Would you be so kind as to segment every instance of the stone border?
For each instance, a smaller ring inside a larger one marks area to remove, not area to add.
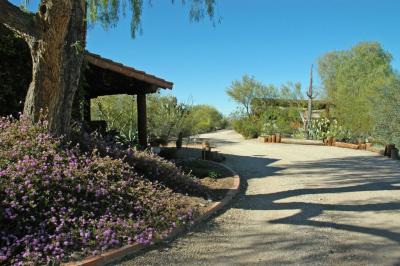
[[[335,147],[351,149],[358,150],[367,150],[365,149],[360,149],[360,146],[357,144],[342,142],[335,142],[335,144],[331,146]]]
[[[265,136],[261,136],[256,139],[256,140],[262,143],[269,144],[287,144],[306,145],[311,145],[324,146],[324,144],[322,141],[318,140],[308,140],[302,139],[284,138],[283,137],[277,142],[270,142],[266,141],[266,137]]]
[[[181,226],[174,229],[164,238],[155,241],[150,245],[145,245],[137,243],[131,245],[127,245],[117,249],[111,250],[97,256],[89,257],[80,261],[75,262],[63,263],[62,266],[101,266],[121,261],[124,258],[138,253],[144,249],[164,241],[175,238],[180,235],[184,233],[189,229],[185,226]],[[234,185],[229,190],[221,201],[213,203],[211,206],[210,205],[203,215],[194,219],[193,224],[189,228],[195,226],[209,218],[217,212],[226,207],[229,202],[236,196],[240,189],[240,176],[233,170],[229,167],[223,164],[211,161],[207,161],[216,165],[221,166],[225,168],[232,173],[232,177],[234,177]]]
[[[281,142],[279,143],[275,143],[263,142],[258,139],[261,143],[272,144],[285,144],[304,145],[325,146],[330,147],[334,147],[352,149],[357,150],[364,150],[383,155],[384,151],[384,150],[377,148],[373,146],[369,147],[366,147],[366,149],[359,149],[359,145],[355,144],[340,142],[336,142],[335,145],[329,146],[330,145],[325,145],[322,141],[310,140],[295,139],[287,138],[282,138]]]
[[[296,139],[286,138],[282,138],[281,141],[281,143],[288,144],[305,145],[325,146],[323,142],[319,140],[310,140]]]
[[[368,151],[374,153],[376,153],[383,156],[384,154],[384,150],[377,148],[373,146],[369,147],[366,147],[366,149],[361,149],[360,150],[359,145],[355,144],[340,142],[336,142],[335,145],[330,146],[326,145],[322,142],[313,140],[307,140],[286,138],[282,138],[281,142],[279,143],[284,144],[305,145],[323,146],[332,147],[343,148],[357,150],[364,151]],[[263,143],[272,144],[280,144],[278,143],[274,143],[264,142],[259,139],[256,139],[259,141]]]

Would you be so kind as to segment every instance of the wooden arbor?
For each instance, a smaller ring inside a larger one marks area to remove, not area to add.
[[[88,95],[85,96],[88,101],[99,96],[113,95],[120,94],[137,95],[138,132],[139,144],[142,148],[147,146],[147,125],[146,102],[146,94],[157,92],[160,89],[172,89],[173,83],[157,77],[113,61],[88,52],[86,52],[85,59],[88,64],[88,68],[85,72],[85,76],[88,87]],[[84,111],[86,120],[90,121],[90,104],[85,104],[89,107]]]

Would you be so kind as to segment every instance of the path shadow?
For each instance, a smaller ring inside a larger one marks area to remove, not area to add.
[[[338,185],[353,185],[359,183],[389,182],[400,183],[400,165],[399,161],[391,160],[382,156],[377,155],[375,156],[354,156],[342,158],[335,158],[327,160],[322,160],[306,162],[298,162],[290,166],[292,168],[303,175],[315,175],[315,169],[318,169],[319,175],[324,175],[329,176],[329,179],[324,181],[325,184],[337,186]],[[297,173],[285,173],[285,176],[294,175]]]
[[[216,146],[231,145],[238,144],[241,142],[235,141],[231,141],[224,139],[215,139],[203,137],[193,137],[189,139],[184,139],[183,144],[184,142],[184,146],[188,147],[190,145],[196,145],[200,146],[204,143],[202,142],[208,141],[211,145],[212,146]]]
[[[304,202],[294,198],[290,201],[292,197],[321,194],[336,194],[352,192],[364,192],[393,191],[399,189],[400,179],[400,164],[381,157],[368,157],[360,156],[303,162],[287,165],[272,166],[280,159],[271,158],[258,154],[251,156],[243,156],[224,154],[227,159],[225,163],[235,170],[237,164],[245,165],[239,172],[242,178],[242,192],[239,196],[240,200],[233,201],[232,208],[247,210],[263,210],[267,211],[282,210],[297,210],[295,214],[267,222],[273,224],[287,224],[320,228],[333,228],[339,230],[366,234],[385,238],[392,241],[396,244],[400,244],[400,234],[385,228],[375,228],[364,226],[322,221],[314,219],[327,211],[356,212],[377,212],[386,211],[400,212],[400,201],[385,201],[374,203],[356,204],[350,201],[345,204],[335,204]],[[265,254],[266,248],[274,254],[291,254],[287,252],[306,248],[306,252],[298,257],[282,256],[275,258],[263,257],[263,263],[254,263],[254,265],[274,265],[303,264],[312,265],[327,261],[330,254],[326,249],[307,249],[307,247],[316,247],[326,244],[324,237],[304,238],[304,234],[286,235],[280,231],[270,232],[263,238],[263,232],[254,232],[242,227],[239,239],[229,235],[237,229],[229,229],[212,219],[193,228],[193,239],[190,235],[173,244],[165,242],[146,250],[157,250],[147,256],[160,256],[159,265],[220,265],[222,260],[226,265],[245,265],[237,262],[243,257],[256,259]],[[246,195],[247,180],[263,178],[295,178],[299,175],[307,176],[312,180],[304,185],[308,188],[288,189],[273,193],[253,195]],[[349,261],[347,250],[360,249],[364,251],[350,258],[352,263],[356,265],[363,265],[372,258],[368,255],[380,251],[379,243],[370,242],[366,243],[341,243],[335,250],[338,261],[344,262]],[[186,252],[180,252],[179,249],[187,249],[187,244],[193,244],[194,240],[202,248],[194,249],[209,260],[207,262],[190,254],[190,249]],[[219,249],[215,250],[208,250],[208,242],[217,241]],[[246,246],[234,245],[234,241],[246,241]],[[314,175],[316,180],[312,182]],[[224,213],[225,209],[218,213]]]
[[[251,210],[299,210],[301,211],[290,216],[270,221],[268,223],[279,224],[305,225],[307,226],[332,228],[347,231],[367,234],[386,238],[400,244],[400,233],[382,228],[376,228],[322,221],[312,220],[326,211],[359,212],[378,212],[383,211],[400,212],[400,199],[391,201],[361,204],[332,204],[316,203],[296,201],[289,201],[288,198],[317,194],[335,194],[351,192],[372,192],[398,190],[400,191],[400,166],[399,162],[389,160],[383,157],[377,157],[353,156],[353,157],[305,162],[300,162],[295,164],[288,165],[282,169],[290,168],[291,172],[265,171],[275,176],[285,178],[296,178],[297,175],[308,176],[312,179],[312,176],[327,177],[323,179],[319,178],[315,181],[321,182],[314,188],[309,188],[289,190],[266,194],[250,195],[244,195],[243,199],[235,204],[236,208]],[[257,163],[257,159],[250,157],[249,162],[253,160]]]
[[[281,171],[287,169],[284,167],[278,167],[271,165],[279,160],[277,159],[269,158],[265,156],[256,155],[250,156],[241,156],[229,154],[223,154],[226,158],[226,164],[236,170],[238,173],[245,181],[249,179],[263,178],[277,174]],[[238,164],[248,166],[244,170],[240,169],[236,169],[235,165],[240,165]]]
[[[243,156],[221,153],[219,154],[226,158],[221,162],[236,170],[234,165],[240,164],[249,166],[246,171],[242,171],[238,170],[238,174],[246,179],[255,178],[263,178],[273,175],[279,171],[284,170],[284,167],[275,167],[270,165],[278,161],[278,159],[269,158],[263,155]],[[185,147],[180,150],[179,153],[181,157],[192,158],[197,159],[201,159],[201,148],[197,148]]]

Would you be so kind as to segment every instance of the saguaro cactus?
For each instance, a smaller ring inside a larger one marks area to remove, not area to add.
[[[313,99],[317,96],[313,93],[313,64],[311,65],[310,76],[310,82],[309,89],[307,93],[308,101],[307,118],[305,126],[305,135],[306,139],[310,139],[310,130],[312,118],[312,103]]]

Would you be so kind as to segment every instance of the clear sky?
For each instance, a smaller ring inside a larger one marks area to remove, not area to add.
[[[222,18],[221,23],[215,26],[207,19],[199,23],[190,23],[188,17],[188,7],[182,6],[178,0],[172,6],[170,0],[152,0],[152,6],[146,4],[142,16],[143,35],[138,35],[136,39],[130,39],[130,17],[121,20],[117,27],[106,31],[97,25],[88,31],[88,50],[103,56],[174,82],[174,88],[171,93],[183,102],[192,99],[193,104],[211,104],[227,115],[235,109],[235,105],[224,92],[232,81],[241,78],[243,74],[253,75],[263,83],[279,85],[288,81],[301,82],[304,88],[308,85],[310,64],[315,63],[320,56],[329,51],[347,49],[361,41],[377,41],[394,56],[393,65],[398,71],[400,67],[400,0],[217,0],[216,16]],[[32,7],[37,5],[37,1],[31,1]],[[22,0],[12,0],[14,4]]]

